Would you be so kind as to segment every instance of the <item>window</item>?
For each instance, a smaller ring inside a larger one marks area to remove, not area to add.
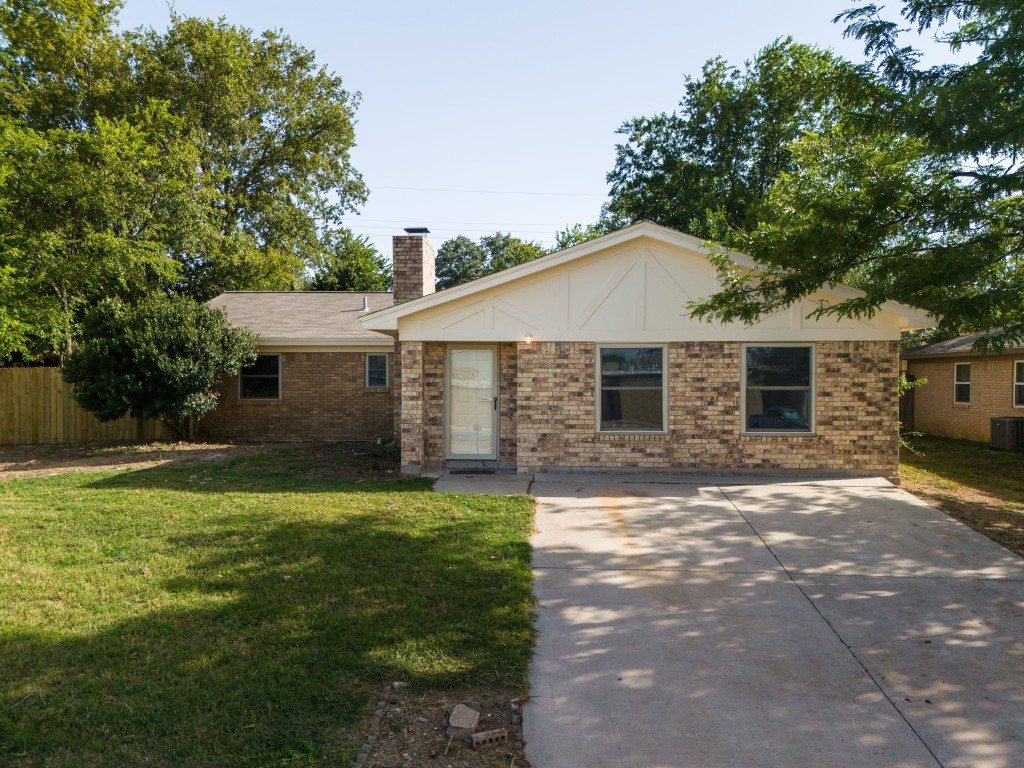
[[[812,384],[813,380],[813,347],[808,345],[770,346],[744,346],[743,374],[744,396],[744,432],[812,432],[813,408]]]
[[[388,388],[388,359],[386,353],[368,353],[366,356],[366,387],[371,388]]]
[[[280,399],[280,355],[258,355],[256,362],[250,366],[242,368],[240,376],[240,398],[245,399]]]
[[[1014,384],[1013,403],[1015,407],[1024,407],[1024,361],[1014,361]]]
[[[960,404],[969,404],[971,399],[970,382],[971,384],[971,367],[970,363],[958,363],[954,365],[954,402]]]
[[[661,346],[651,347],[609,347],[598,347],[598,427],[600,432],[665,432],[665,394],[664,371],[665,348]]]

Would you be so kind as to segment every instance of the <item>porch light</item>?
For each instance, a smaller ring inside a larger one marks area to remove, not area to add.
[[[533,338],[531,334],[526,334],[525,337],[525,343],[528,344],[532,344]]]

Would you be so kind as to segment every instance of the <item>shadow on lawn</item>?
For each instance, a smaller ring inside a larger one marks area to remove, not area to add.
[[[72,640],[46,633],[0,633],[0,765],[152,765],[158,766],[339,765],[353,757],[362,734],[355,731],[367,700],[383,680],[395,677],[419,686],[496,685],[507,679],[517,686],[524,678],[531,645],[529,556],[527,543],[484,544],[486,523],[465,518],[412,533],[370,514],[327,523],[284,523],[267,527],[241,515],[217,518],[208,532],[167,540],[168,552],[193,551],[195,559],[184,575],[164,582],[158,601],[146,613]],[[102,483],[127,482],[119,476]]]
[[[314,462],[303,456],[281,458],[276,455],[234,459],[185,466],[167,465],[119,472],[90,483],[88,487],[98,489],[142,489],[188,491],[202,493],[242,492],[247,493],[313,493],[355,491],[362,493],[389,492],[420,492],[431,489],[431,479],[383,475],[374,473],[356,474],[348,467],[336,467],[324,462]]]

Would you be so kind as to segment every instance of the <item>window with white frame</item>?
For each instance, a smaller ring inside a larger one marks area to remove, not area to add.
[[[812,345],[745,345],[744,352],[742,380],[744,409],[743,426],[745,432],[811,432],[813,427],[813,375],[814,353]]]
[[[958,404],[969,404],[971,400],[971,363],[956,363],[954,366],[954,402]]]
[[[240,391],[239,395],[241,399],[280,399],[280,355],[274,354],[259,355],[252,365],[242,368],[240,374]]]
[[[1015,407],[1024,407],[1024,361],[1014,361],[1014,381],[1013,402]]]
[[[598,431],[603,432],[666,432],[665,415],[665,348],[661,346],[598,346]]]
[[[386,353],[367,353],[366,358],[366,364],[365,383],[368,388],[388,388],[388,357]]]

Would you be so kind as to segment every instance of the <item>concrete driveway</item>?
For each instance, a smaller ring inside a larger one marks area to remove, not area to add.
[[[776,481],[748,478],[683,478],[541,475],[530,489],[538,499],[537,532],[533,538],[539,638],[530,674],[531,699],[524,709],[526,755],[534,768],[812,766],[1017,768],[1024,765],[1024,561],[883,480]]]

